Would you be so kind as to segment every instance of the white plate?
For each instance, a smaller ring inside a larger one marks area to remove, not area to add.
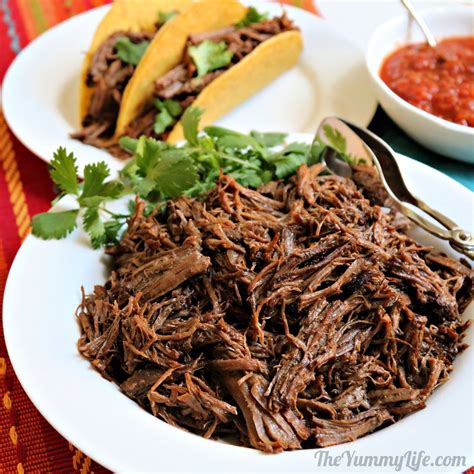
[[[274,455],[265,455],[255,450],[204,439],[173,427],[153,417],[120,392],[116,386],[102,378],[77,352],[76,343],[80,332],[72,314],[80,301],[80,286],[90,291],[94,284],[104,282],[107,276],[102,252],[91,250],[82,232],[75,232],[65,240],[49,242],[29,236],[17,254],[7,281],[4,302],[4,330],[8,351],[17,376],[28,395],[43,415],[63,436],[88,455],[111,470],[125,472],[187,471],[196,472],[256,471],[263,472],[320,472],[314,457],[316,450],[305,450]],[[398,423],[354,442],[329,448],[329,452],[335,455],[355,450],[358,455],[401,455],[410,450],[424,450],[427,455],[466,456],[466,465],[454,471],[460,472],[472,464],[473,368],[473,351],[471,347],[457,359],[450,380],[430,397],[427,408],[408,417]],[[398,159],[408,184],[421,197],[466,228],[472,229],[472,195],[466,188],[437,171],[401,155]],[[454,256],[448,245],[437,242],[420,231],[419,238],[426,243],[434,243],[441,250]],[[310,141],[311,135],[292,135],[291,139]],[[474,343],[472,328],[468,335],[468,343]],[[473,317],[472,305],[463,317]]]
[[[219,121],[220,125],[243,130],[251,129],[296,132],[314,132],[321,118],[328,115],[340,115],[362,126],[368,125],[376,109],[377,102],[369,84],[369,76],[365,69],[363,53],[354,44],[339,33],[327,22],[298,8],[287,7],[288,14],[300,27],[304,36],[305,48],[298,65],[252,98]],[[122,162],[110,156],[106,152],[68,138],[70,133],[79,129],[78,104],[79,75],[83,56],[97,25],[109,7],[105,6],[74,17],[43,34],[20,53],[7,72],[3,86],[3,104],[5,117],[13,132],[25,146],[48,163],[58,146],[64,146],[79,157],[78,165],[81,172],[84,164],[106,159],[113,170],[119,168]],[[247,3],[273,14],[281,14],[280,5],[256,1]]]

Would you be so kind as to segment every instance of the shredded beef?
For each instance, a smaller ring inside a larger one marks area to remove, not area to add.
[[[407,225],[394,211],[387,212],[372,201],[387,202],[369,167],[357,167],[357,181],[322,174],[323,166],[302,166],[288,182],[274,181],[257,190],[246,189],[228,176],[221,176],[215,188],[200,198],[179,197],[169,202],[165,211],[159,210],[146,218],[141,201],[120,244],[107,248],[115,267],[105,285],[95,287],[93,294],[85,296],[76,314],[82,331],[77,348],[105,377],[117,383],[123,392],[159,419],[205,437],[239,439],[241,444],[268,452],[327,446],[352,441],[424,407],[433,390],[446,381],[455,357],[466,347],[462,340],[468,325],[460,316],[473,298],[473,272],[466,262],[455,261],[413,241],[406,233]]]
[[[136,67],[123,61],[119,58],[115,49],[115,45],[118,39],[124,37],[128,38],[134,43],[139,43],[145,40],[151,40],[155,33],[147,33],[117,32],[112,35],[98,47],[91,60],[86,80],[87,86],[93,89],[87,113],[82,122],[82,130],[71,135],[85,143],[100,147],[105,147],[114,133],[115,125],[118,115],[123,92],[133,74]]]

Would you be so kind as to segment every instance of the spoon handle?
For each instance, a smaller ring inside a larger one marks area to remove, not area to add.
[[[437,44],[436,40],[434,36],[429,29],[426,23],[419,13],[416,10],[414,6],[410,0],[401,0],[401,2],[416,22],[422,31],[429,45],[434,48]]]

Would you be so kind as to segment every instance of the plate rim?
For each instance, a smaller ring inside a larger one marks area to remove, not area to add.
[[[51,416],[48,412],[47,402],[42,399],[38,400],[35,394],[35,383],[25,379],[22,366],[16,355],[27,350],[12,341],[9,330],[14,322],[13,316],[8,316],[14,303],[12,287],[15,283],[10,277],[14,268],[19,265],[22,257],[22,252],[34,237],[29,235],[25,240],[17,253],[11,266],[5,286],[3,305],[3,321],[5,342],[12,366],[19,381],[25,392],[36,408],[47,421],[58,433],[91,458],[103,466],[114,471],[120,471],[121,467],[114,463],[112,450],[108,449],[102,452],[90,448],[81,436],[67,430],[67,415],[62,417]],[[401,154],[397,154],[397,158],[420,169],[429,174],[439,175],[440,178],[449,180],[461,193],[466,194],[471,192],[460,183],[432,167]],[[311,134],[296,133],[288,135],[290,141],[301,139],[305,136],[310,140]],[[210,442],[193,434],[183,433],[189,436],[198,444],[203,441]],[[295,451],[300,454],[304,452],[312,453],[315,449]],[[341,446],[350,446],[354,444],[347,443]],[[281,453],[287,456],[292,453]],[[240,449],[250,449],[240,447]]]

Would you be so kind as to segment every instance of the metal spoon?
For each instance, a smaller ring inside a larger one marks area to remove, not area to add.
[[[387,192],[394,202],[398,210],[419,226],[438,238],[449,241],[450,245],[456,250],[474,260],[474,235],[470,232],[462,229],[453,221],[412,194],[407,187],[404,181],[393,152],[389,145],[369,131],[344,120],[333,117],[322,120],[314,139],[313,144],[323,142],[327,147],[321,158],[330,172],[341,176],[352,177],[352,168],[333,147],[333,140],[328,139],[327,135],[328,127],[345,141],[346,152],[375,165],[381,181]],[[444,229],[434,224],[429,220],[413,210],[406,204],[411,204],[424,212],[440,223]]]
[[[401,2],[408,12],[418,25],[422,31],[424,35],[429,46],[433,48],[436,47],[437,43],[435,38],[433,34],[432,34],[423,18],[416,10],[414,6],[410,0],[401,0]]]

